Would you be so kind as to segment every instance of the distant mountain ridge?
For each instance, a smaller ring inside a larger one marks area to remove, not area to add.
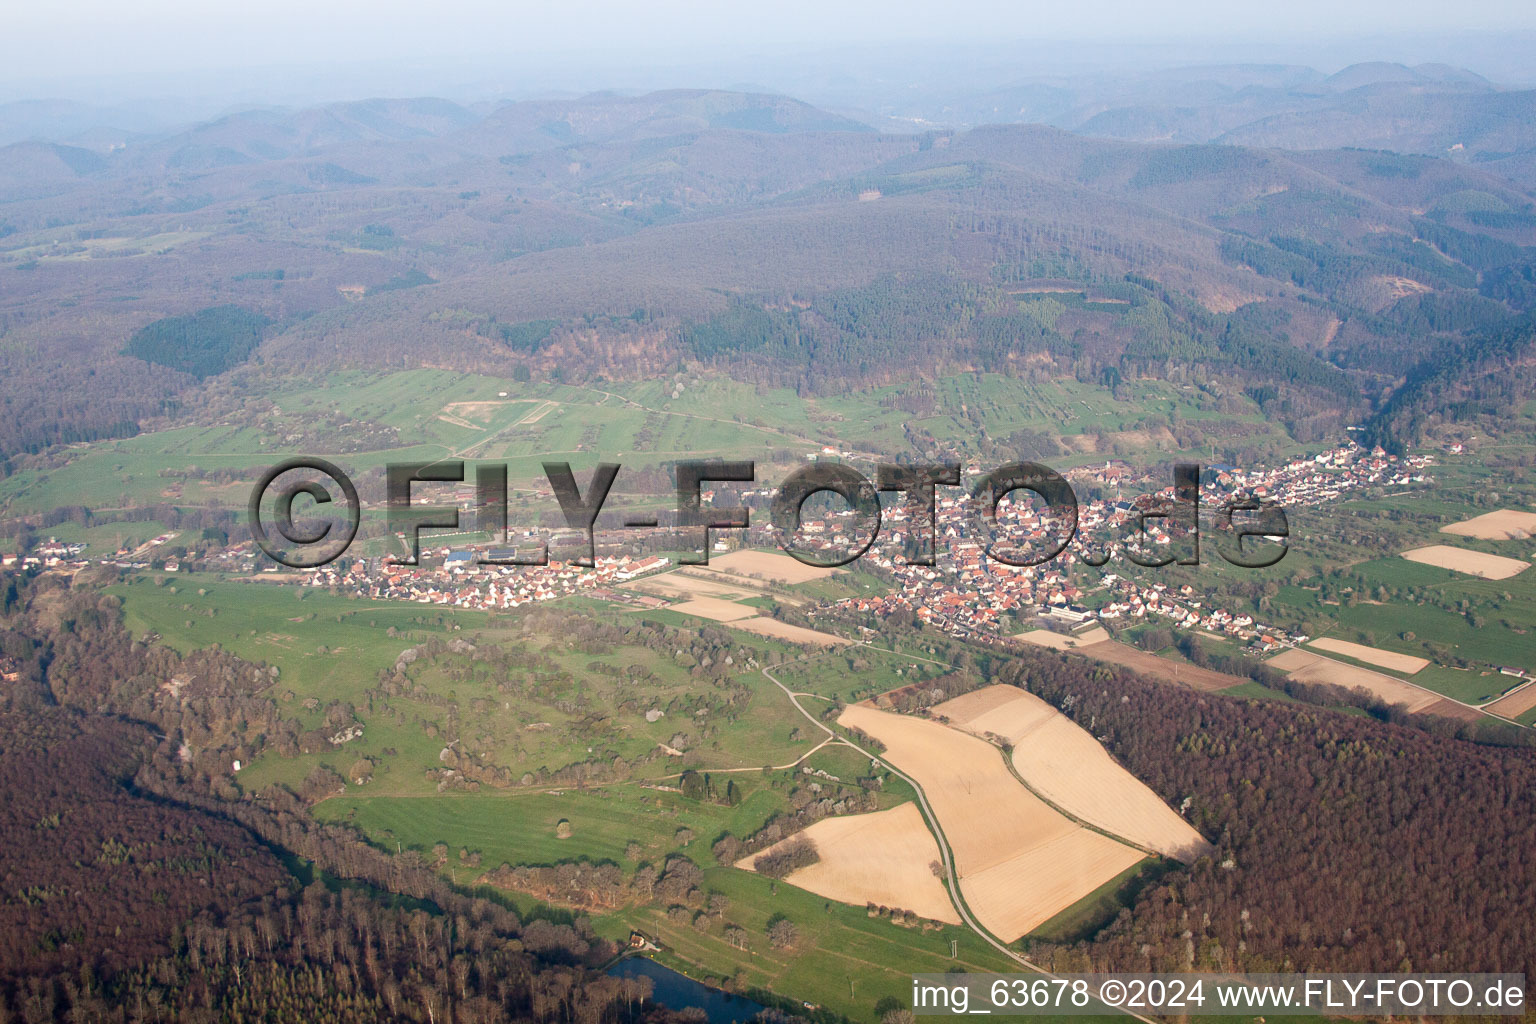
[[[1536,306],[1536,197],[1518,174],[1520,155],[1474,160],[1346,146],[1314,150],[1227,144],[1123,141],[1033,123],[895,133],[783,96],[716,90],[675,90],[631,96],[609,93],[472,108],[433,98],[367,100],[292,111],[246,110],[107,152],[33,141],[0,148],[1,398],[12,402],[11,450],[128,432],[196,381],[123,352],[140,329],[229,307],[272,321],[273,329],[206,373],[215,378],[247,362],[323,372],[337,366],[433,365],[493,374],[559,372],[565,379],[646,377],[692,361],[816,392],[910,377],[915,368],[1019,370],[1098,381],[1211,373],[1305,437],[1365,418],[1401,385],[1408,371]],[[1490,90],[1444,70],[1363,68],[1342,82],[1370,81],[1341,93],[1306,69],[1209,68],[1196,91],[1219,97],[1249,78],[1298,94],[1347,99],[1328,116],[1370,116],[1380,105],[1426,103],[1483,146],[1521,146],[1531,94]],[[89,403],[54,399],[60,359],[95,378]],[[1064,280],[1083,290],[1057,299]],[[1432,139],[1436,121],[1413,122]]]
[[[1536,121],[1530,116],[1536,92],[1502,90],[1478,73],[1444,64],[1409,65],[1365,61],[1326,76],[1312,68],[1289,65],[1223,65],[1165,69],[1144,74],[1076,79],[1045,78],[925,103],[920,101],[881,108],[882,114],[920,118],[949,125],[1037,122],[1092,136],[1143,142],[1224,143],[1291,149],[1319,149],[1356,146],[1453,157],[1469,161],[1497,159],[1536,150]],[[1533,181],[1521,166],[1520,179]]]

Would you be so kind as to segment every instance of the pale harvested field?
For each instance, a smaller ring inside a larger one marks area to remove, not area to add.
[[[1008,941],[1032,931],[1144,858],[1142,852],[1082,827],[1032,847],[1007,861],[962,878],[962,889],[973,914],[990,931]]]
[[[1266,664],[1287,673],[1289,677],[1299,681],[1330,684],[1352,689],[1362,688],[1390,704],[1405,705],[1410,712],[1423,710],[1440,699],[1438,695],[1389,676],[1367,669],[1337,661],[1301,649],[1293,649],[1282,652]]]
[[[1429,659],[1407,655],[1331,638],[1323,638],[1311,642],[1308,646],[1353,658],[1359,661],[1411,675],[1430,665]]]
[[[950,840],[961,876],[988,868],[1046,840],[1073,830],[1077,826],[1030,793],[1008,772],[998,751],[983,740],[927,719],[881,711],[866,704],[849,705],[838,719],[840,724],[857,729],[885,743],[888,757],[922,785]]]
[[[1439,528],[1439,532],[1488,540],[1525,539],[1536,534],[1536,513],[1514,510],[1502,509]]]
[[[783,553],[743,549],[710,558],[709,567],[744,576],[758,576],[777,582],[791,585],[821,579],[831,575],[838,570],[807,565]]]
[[[1532,683],[1488,705],[1487,710],[1495,714],[1513,719],[1536,707],[1536,683]]]
[[[835,635],[787,623],[765,616],[758,615],[751,618],[731,621],[734,627],[774,639],[778,639],[804,645],[821,646],[837,646],[849,643],[846,639]]]
[[[711,597],[699,597],[670,606],[670,610],[722,622],[731,622],[758,615],[757,609],[729,601]]]
[[[1442,545],[1432,545],[1403,552],[1402,557],[1417,562],[1468,574],[1491,580],[1500,580],[1512,577],[1529,567],[1529,563],[1516,559]]]
[[[907,802],[886,810],[873,813],[824,818],[798,834],[813,841],[821,860],[791,873],[784,881],[827,898],[858,906],[869,903],[913,912],[924,918],[957,925],[961,923],[943,882],[930,870],[930,864],[940,860],[940,851],[915,802]],[[755,858],[797,838],[793,837],[737,862],[734,866],[752,871]]]
[[[1045,629],[1033,629],[1017,635],[1012,639],[1054,650],[1064,651],[1108,640],[1110,635],[1101,627],[1096,626],[1079,635],[1069,635],[1056,633]]]
[[[770,596],[777,602],[794,607],[800,607],[810,602],[805,598],[782,592],[769,594],[769,582],[759,578],[750,578],[728,572],[718,571],[710,567],[697,566],[678,568],[675,574],[681,578],[691,578],[723,588],[728,588],[744,596]]]
[[[676,574],[684,578],[691,578],[723,586],[727,586],[751,592],[754,596],[768,594],[770,582],[760,578],[751,578],[715,569],[711,566],[685,566],[677,569]]]
[[[1175,661],[1111,640],[1079,648],[1077,652],[1087,657],[1128,668],[1138,673],[1204,691],[1217,691],[1245,683],[1249,680],[1187,663]]]
[[[671,573],[620,585],[641,592],[671,598],[681,597],[686,599],[669,606],[670,610],[731,624],[735,627],[764,636],[810,646],[837,646],[848,642],[839,636],[786,623],[761,615],[757,608],[739,603],[730,599],[760,596],[756,592],[725,586],[710,580]]]
[[[1141,852],[1071,821],[1018,783],[990,743],[929,719],[898,715],[860,704],[845,708],[838,723],[861,731],[886,745],[885,757],[920,784],[950,843],[966,900],[983,926],[1008,942],[1020,937],[1084,897],[1144,856]]]
[[[979,736],[994,735],[1011,745],[1014,769],[1036,792],[1071,815],[1133,843],[1187,863],[1212,849],[1202,836],[1152,790],[1112,758],[1093,736],[1044,700],[1016,687],[995,684],[932,707],[929,713],[946,717],[952,725]]]
[[[986,686],[928,708],[930,716],[943,719],[950,725],[979,736],[995,736],[1011,745],[1046,717],[1057,712],[1047,703],[1017,687],[999,684]],[[1016,694],[1031,698],[1026,702],[1019,701]]]
[[[1033,629],[1017,635],[1012,639],[1049,649],[1062,651],[1070,649],[1076,645],[1073,638],[1044,629]]]
[[[713,597],[729,599],[761,596],[759,592],[746,588],[680,574],[675,571],[664,574],[619,584],[620,589],[630,589],[659,596],[688,598],[701,597]]]

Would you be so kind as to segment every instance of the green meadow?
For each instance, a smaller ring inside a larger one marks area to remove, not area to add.
[[[802,398],[789,389],[761,389],[726,377],[697,375],[601,388],[525,382],[434,370],[335,373],[322,382],[289,378],[263,382],[249,400],[261,413],[254,426],[246,414],[209,413],[209,421],[63,449],[49,465],[24,468],[0,482],[0,515],[15,516],[80,505],[100,515],[148,505],[243,508],[254,477],[279,458],[302,454],[331,458],[357,480],[379,473],[387,463],[452,459],[505,461],[516,488],[542,484],[541,462],[554,458],[585,471],[600,461],[617,461],[638,469],[692,457],[750,457],[775,478],[825,443],[869,454],[906,452],[908,426],[960,451],[976,452],[980,434],[1002,441],[1020,429],[1065,436],[1107,431],[1130,450],[1162,446],[1138,430],[1146,418],[1201,420],[1218,415],[1199,390],[1158,382],[1128,382],[1119,392],[1074,381],[1034,382],[990,374],[962,374],[935,381],[934,408],[953,411],[928,415],[905,411],[911,386],[869,388],[838,397]],[[160,532],[148,524],[131,524],[121,532],[82,537],[95,547]],[[1273,429],[1252,409],[1238,416],[1264,432]],[[1066,453],[1051,461],[1067,466],[1099,456]],[[615,496],[628,491],[622,477]]]

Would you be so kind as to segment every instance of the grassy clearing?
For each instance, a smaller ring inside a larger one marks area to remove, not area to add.
[[[944,672],[946,668],[916,657],[897,654],[876,647],[863,645],[774,670],[775,676],[792,690],[851,703],[890,689],[931,678]]]
[[[482,869],[492,869],[501,864],[550,864],[583,858],[618,863],[630,871],[645,861],[659,865],[670,853],[682,851],[699,863],[713,863],[708,847],[722,832],[750,833],[786,804],[782,793],[759,785],[735,808],[685,799],[681,795],[619,784],[590,791],[512,791],[444,794],[427,798],[375,797],[356,789],[318,805],[314,813],[323,820],[353,824],[380,845],[428,851],[437,842],[482,853]],[[562,818],[571,822],[574,834],[568,839],[556,838],[555,827]],[[674,837],[683,828],[691,829],[696,836],[686,848]],[[637,860],[626,858],[626,847],[633,840],[644,850]]]
[[[889,583],[873,574],[863,571],[854,563],[837,574],[795,585],[787,589],[793,593],[807,597],[814,601],[837,601],[855,597],[873,597],[885,595],[890,589]]]
[[[1475,669],[1467,670],[1431,665],[1411,678],[1414,683],[1465,703],[1480,704],[1493,699],[1504,691],[1518,684],[1518,680],[1487,669]]]
[[[910,424],[972,451],[982,423],[993,439],[1024,429],[1057,435],[1134,431],[1147,416],[1205,419],[1216,415],[1197,390],[1156,382],[1134,382],[1117,396],[1107,389],[1071,381],[1037,383],[994,375],[959,374],[936,382],[935,408],[969,412],[914,417],[896,405],[904,386],[870,389],[843,396],[805,399],[784,388],[759,391],[743,382],[714,377],[685,380],[675,398],[669,381],[614,384],[611,391],[423,369],[398,372],[349,372],[331,376],[320,386],[310,379],[288,378],[260,384],[277,411],[264,430],[229,421],[204,423],[67,449],[62,466],[22,470],[0,484],[0,512],[11,517],[76,504],[100,510],[168,502],[190,505],[240,505],[250,481],[281,454],[291,454],[286,437],[304,435],[306,454],[334,457],[355,477],[393,461],[427,461],[458,456],[506,461],[515,487],[538,482],[543,459],[559,458],[584,471],[600,460],[619,461],[636,467],[704,454],[788,465],[823,443],[890,452],[908,448],[904,427]],[[356,436],[327,436],[324,424],[331,418],[394,429],[399,445],[355,452]],[[237,471],[245,480],[212,483],[186,474],[192,469]],[[1127,432],[1118,443],[1137,449],[1152,441]],[[1062,466],[1084,460],[1088,455],[1063,455]],[[1264,423],[1254,410],[1240,418]]]
[[[1278,690],[1272,690],[1256,682],[1249,682],[1221,691],[1222,695],[1254,699],[1270,699],[1293,703],[1300,703],[1296,699]]]
[[[951,969],[972,972],[1010,972],[1017,967],[966,929],[947,926],[938,931],[921,932],[868,916],[864,909],[842,905],[796,888],[736,869],[717,868],[706,871],[705,890],[722,893],[731,901],[724,919],[749,933],[746,951],[725,942],[720,924],[701,934],[690,925],[671,922],[660,908],[642,908],[625,914],[623,920],[658,936],[668,952],[661,959],[702,980],[720,981],[733,976],[745,985],[812,1002],[860,1021],[875,1021],[874,1005],[886,995],[910,1002],[912,973],[942,973]],[[768,921],[779,914],[791,920],[800,933],[795,947],[785,950],[771,948],[765,934]],[[950,958],[951,941],[958,943],[958,958]]]
[[[108,589],[124,601],[125,626],[136,636],[158,632],[162,642],[182,653],[217,645],[243,659],[277,666],[281,673],[279,684],[303,696],[325,700],[354,698],[405,649],[429,637],[487,628],[490,617],[485,613],[394,602],[368,601],[332,595],[323,591],[259,583],[223,582],[203,577],[166,574],[134,576]],[[385,635],[392,627],[399,634],[392,640]]]

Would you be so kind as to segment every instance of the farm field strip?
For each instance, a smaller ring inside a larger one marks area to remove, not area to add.
[[[751,578],[734,573],[718,570],[711,566],[691,566],[677,569],[674,575],[684,578],[690,578],[737,590],[744,597],[769,597],[778,602],[795,607],[801,607],[808,603],[806,598],[772,590],[773,584],[760,578]]]
[[[741,549],[726,554],[712,557],[709,564],[710,568],[737,576],[750,577],[755,575],[774,582],[791,585],[822,579],[832,575],[839,570],[807,565],[788,555],[755,549]]]
[[[1536,707],[1536,681],[1526,684],[1485,707],[1490,712],[1514,720]]]
[[[744,619],[734,620],[729,623],[733,628],[740,629],[773,639],[780,639],[800,644],[830,647],[843,645],[850,642],[845,638],[795,625],[759,615]]]
[[[1170,659],[1112,640],[1107,640],[1075,649],[1075,653],[1100,661],[1120,666],[1173,683],[1208,692],[1214,692],[1244,684],[1248,680],[1189,663]]]
[[[1013,636],[1014,640],[1054,650],[1064,651],[1099,643],[1110,639],[1108,632],[1102,627],[1094,627],[1079,635],[1060,634],[1046,629],[1033,629]]]
[[[1055,836],[991,868],[962,876],[962,888],[973,913],[983,925],[1002,937],[1026,934],[1087,896],[1102,884],[1144,859],[1144,853],[1080,826],[1074,831]]]
[[[691,599],[699,597],[710,597],[729,600],[759,596],[757,592],[744,588],[673,572],[667,573],[619,584],[619,589],[628,589],[661,597]]]
[[[799,607],[809,602],[805,598],[773,589],[787,584],[754,576],[745,576],[725,570],[718,570],[712,565],[689,565],[676,570],[677,576],[683,576],[749,591],[748,597],[771,597],[778,602]]]
[[[1075,823],[1033,794],[1012,775],[992,744],[932,720],[884,712],[864,703],[847,707],[837,721],[873,737],[886,746],[886,757],[921,786],[950,844],[962,890],[974,916],[986,928],[1009,942],[1022,936],[1144,857],[1142,852]]]
[[[1308,646],[1348,657],[1407,675],[1412,675],[1427,667],[1431,662],[1425,658],[1403,654],[1333,638],[1320,638],[1310,642]]]
[[[759,609],[738,600],[764,597],[763,591],[719,583],[712,579],[679,572],[671,572],[618,585],[622,588],[670,599],[683,599],[668,606],[668,611],[704,618],[765,637],[803,645],[828,647],[843,645],[849,641],[836,635],[784,622],[761,615]]]
[[[1014,768],[1032,789],[1071,815],[1133,843],[1187,863],[1210,850],[1209,843],[1147,785],[1115,761],[1092,735],[1038,696],[1016,687],[994,684],[931,707],[930,714],[947,718],[952,725],[978,736],[996,735],[1011,746]]]
[[[715,597],[698,596],[671,606],[672,611],[708,619],[718,622],[733,622],[737,620],[757,616],[757,610],[751,607]]]
[[[1423,714],[1466,721],[1476,721],[1480,719],[1483,713],[1477,709],[1444,696],[1421,709]]]
[[[1441,527],[1438,532],[1487,540],[1509,540],[1526,539],[1536,534],[1536,513],[1509,509],[1502,509]]]
[[[1443,698],[1438,694],[1394,677],[1297,649],[1290,649],[1269,660],[1267,664],[1286,673],[1291,678],[1301,682],[1323,683],[1351,689],[1363,689],[1387,703],[1402,705],[1410,712],[1421,711]]]
[[[1529,562],[1446,545],[1431,545],[1402,552],[1402,557],[1411,561],[1447,569],[1491,580],[1501,580],[1514,577],[1530,566]]]
[[[929,866],[940,859],[940,851],[916,804],[910,801],[880,812],[825,818],[792,837],[737,862],[734,866],[752,871],[755,858],[774,851],[802,836],[812,842],[820,856],[817,862],[789,873],[784,881],[819,895],[856,906],[870,904],[912,911],[924,918],[957,925],[961,923],[943,883]]]

